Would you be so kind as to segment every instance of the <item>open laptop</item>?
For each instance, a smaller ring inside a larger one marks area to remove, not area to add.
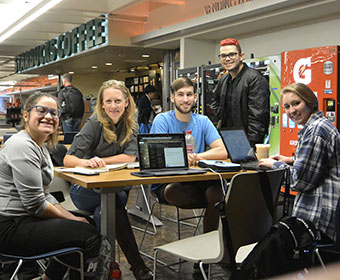
[[[185,133],[173,133],[171,134],[138,134],[137,139],[139,158],[140,172],[131,172],[132,175],[141,176],[164,176],[190,174],[202,174],[207,172],[203,169],[195,168],[189,168],[188,163],[188,159],[185,138]]]
[[[226,148],[228,152],[228,155],[233,163],[239,163],[242,169],[249,170],[265,170],[272,169],[264,166],[259,166],[259,162],[255,154],[254,150],[251,146],[247,137],[243,129],[219,129],[219,132]]]

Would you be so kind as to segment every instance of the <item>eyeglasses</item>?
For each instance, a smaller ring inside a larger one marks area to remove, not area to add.
[[[48,112],[54,120],[60,117],[61,113],[59,109],[50,108],[43,106],[37,105],[32,107],[28,109],[27,110],[27,111],[31,111],[34,107],[35,108],[38,115],[44,117]]]
[[[232,59],[234,59],[238,53],[236,52],[231,52],[227,54],[223,53],[218,55],[218,58],[221,60],[226,60],[227,58]]]

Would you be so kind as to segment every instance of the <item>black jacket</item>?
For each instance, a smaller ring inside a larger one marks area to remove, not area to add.
[[[142,123],[147,124],[152,120],[154,116],[154,112],[152,107],[152,103],[149,97],[145,94],[143,94],[138,100],[137,109],[138,107],[138,121],[139,125]]]
[[[264,137],[268,133],[269,119],[269,110],[270,104],[269,100],[270,94],[269,85],[267,81],[257,70],[250,68],[245,64],[243,64],[243,68],[233,81],[235,91],[232,94],[232,99],[233,119],[234,127],[243,128],[247,135],[251,145],[253,146],[257,143],[263,143]],[[221,127],[225,127],[224,116],[226,113],[225,101],[226,97],[228,83],[231,79],[231,74],[222,76],[214,90],[211,108],[221,122]]]

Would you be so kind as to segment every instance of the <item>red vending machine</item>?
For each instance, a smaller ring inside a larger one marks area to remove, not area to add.
[[[281,53],[281,89],[290,84],[295,83],[303,83],[309,86],[314,92],[318,98],[319,102],[319,110],[323,111],[325,116],[339,129],[339,92],[338,88],[339,74],[339,46],[328,46],[326,47],[312,48],[299,50],[289,51]],[[298,131],[303,127],[291,121],[285,113],[281,103],[281,112],[280,153],[287,156],[292,156],[295,152],[298,138],[297,135]]]

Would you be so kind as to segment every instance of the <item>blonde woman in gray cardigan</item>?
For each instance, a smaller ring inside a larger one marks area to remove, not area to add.
[[[137,141],[136,137],[138,130],[138,126],[136,122],[136,107],[133,98],[123,82],[114,80],[110,80],[103,83],[99,91],[95,114],[89,118],[82,129],[75,137],[71,146],[64,159],[64,165],[69,166],[82,166],[94,168],[116,163],[129,162],[135,161],[137,156]],[[152,280],[152,274],[145,264],[139,253],[137,245],[129,221],[125,207],[127,199],[127,193],[123,191],[116,194],[116,238],[130,265],[136,279],[141,280]],[[80,209],[89,211],[93,213],[98,230],[100,230],[100,193],[93,190],[84,188],[74,184],[70,189],[70,194],[74,204]]]

